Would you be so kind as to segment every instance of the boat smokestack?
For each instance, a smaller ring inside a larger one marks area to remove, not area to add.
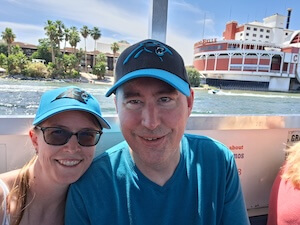
[[[286,27],[286,29],[289,29],[290,18],[292,9],[290,8],[287,9],[288,13]]]

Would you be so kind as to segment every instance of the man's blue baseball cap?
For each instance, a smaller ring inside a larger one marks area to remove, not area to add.
[[[102,116],[100,106],[97,99],[89,93],[75,86],[69,86],[55,89],[47,91],[41,96],[40,103],[34,119],[33,124],[35,126],[39,124],[49,118],[59,113],[67,111],[82,111],[90,113],[96,117],[102,127],[105,128],[110,129],[110,125]]]
[[[151,39],[147,39],[131,46],[124,50],[119,57],[116,64],[115,79],[114,85],[110,88],[106,94],[107,97],[116,92],[116,89],[126,82],[136,78],[149,77],[159,79],[169,84],[186,96],[190,96],[190,84],[184,64],[183,60],[179,53],[171,47],[159,41]]]

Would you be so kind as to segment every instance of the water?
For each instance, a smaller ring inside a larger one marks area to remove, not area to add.
[[[195,100],[192,114],[221,114],[232,115],[240,114],[244,115],[263,114],[269,115],[280,114],[300,114],[300,93],[259,92],[243,91],[231,91],[227,90],[221,91],[216,94],[210,94],[207,90],[201,89],[195,89]],[[110,87],[109,85],[82,83],[72,83],[41,81],[30,81],[3,79],[0,78],[0,115],[34,115],[38,106],[41,94],[47,90],[68,85],[76,85],[91,93],[97,98],[100,103],[103,114],[114,114],[116,113],[113,100],[113,95],[108,98],[103,96]]]
[[[103,114],[108,114],[115,113],[115,109],[113,101],[113,96],[108,98],[104,96],[106,92],[110,87],[109,85],[98,85],[86,83],[68,83],[60,82],[38,81],[15,80],[7,79],[0,79],[0,115],[34,115],[38,107],[40,98],[43,93],[47,90],[52,89],[58,87],[73,85],[80,87],[87,91],[91,93],[97,98],[101,105],[101,110]]]
[[[265,114],[263,115],[294,114],[300,114],[300,93],[290,93],[268,92],[255,92],[247,91],[231,90],[233,91],[227,90],[221,91],[216,94],[210,94],[205,90],[195,91],[195,98],[194,109],[193,113],[208,114],[223,114],[230,115],[234,114],[253,115],[259,114],[260,115]]]

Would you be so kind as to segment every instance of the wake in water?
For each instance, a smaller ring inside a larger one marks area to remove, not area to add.
[[[240,96],[251,97],[268,98],[291,98],[300,99],[300,93],[298,96],[287,93],[281,95],[279,94],[271,94],[263,93],[265,94],[260,93],[256,94],[257,93],[242,93],[227,91],[220,90],[216,91],[209,90],[208,93],[211,94],[227,96]]]

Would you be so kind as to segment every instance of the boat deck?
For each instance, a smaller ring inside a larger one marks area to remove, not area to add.
[[[265,224],[268,208],[269,194],[276,175],[285,158],[285,154],[286,144],[291,144],[300,139],[300,114],[294,115],[258,116],[254,115],[241,116],[208,115],[192,115],[189,120],[186,128],[186,132],[196,134],[209,136],[223,142],[234,153],[242,185],[249,217],[251,218],[251,224]],[[0,173],[21,167],[30,158],[34,152],[28,136],[28,131],[32,125],[33,116],[0,116]],[[108,115],[104,116],[112,126],[112,130],[106,130],[97,146],[96,155],[100,154],[106,149],[124,140],[120,130],[117,115]]]

